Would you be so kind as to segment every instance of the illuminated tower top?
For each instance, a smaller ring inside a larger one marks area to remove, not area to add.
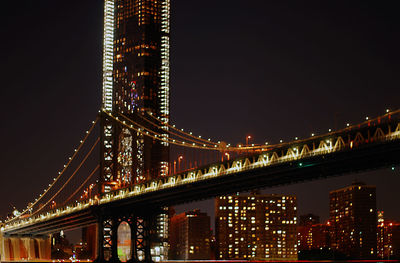
[[[105,0],[103,79],[103,109],[126,114],[137,112],[150,112],[154,114],[165,122],[169,122],[169,56],[170,4],[169,0]]]

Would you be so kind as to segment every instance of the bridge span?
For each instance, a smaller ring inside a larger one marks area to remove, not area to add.
[[[394,166],[400,164],[400,129],[399,112],[393,112],[366,122],[348,127],[342,130],[308,138],[266,147],[248,155],[237,159],[217,163],[125,188],[110,192],[94,198],[72,203],[68,205],[36,214],[9,220],[2,228],[2,234],[8,236],[26,236],[43,235],[62,230],[72,229],[97,223],[101,217],[108,216],[125,211],[137,211],[142,215],[160,207],[169,206],[204,199],[216,196],[254,189],[289,184],[385,167]],[[130,128],[129,124],[120,123]]]

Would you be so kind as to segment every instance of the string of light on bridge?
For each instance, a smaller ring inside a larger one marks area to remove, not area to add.
[[[160,123],[160,125],[149,120],[143,116],[140,116],[142,119],[155,127],[185,140],[178,140],[163,136],[159,133],[153,131],[143,126],[123,115],[120,116],[132,124],[140,127],[142,129],[134,129],[137,131],[154,139],[184,147],[223,151],[265,151],[272,147],[277,147],[282,145],[289,144],[280,139],[279,144],[274,144],[270,145],[267,141],[264,145],[256,145],[258,144],[231,146],[231,144],[221,143],[221,141],[215,142],[210,139],[207,140],[202,138],[202,136],[196,136],[191,132],[185,132],[184,129],[180,129],[175,126],[163,121],[150,113],[146,116],[148,116]],[[382,116],[372,119],[367,116],[362,124],[374,121],[387,115],[397,114],[399,110],[391,112],[389,109],[386,109],[386,114]],[[107,112],[105,113],[120,123],[127,125],[122,120],[122,122],[116,117]],[[351,129],[360,124],[354,125],[350,125],[350,123],[346,123],[346,128]],[[165,126],[176,131],[176,132],[172,132],[165,128]],[[320,137],[313,133],[310,135],[316,138]],[[301,142],[298,137],[295,137],[295,141]],[[332,129],[328,129],[328,133],[333,133]],[[135,128],[131,126],[127,128]]]
[[[233,147],[229,144],[220,141],[216,142],[212,142],[209,138],[209,140],[202,139],[201,136],[194,136],[193,134],[184,132],[183,129],[179,129],[169,124],[163,122],[162,124],[172,128],[176,131],[180,133],[172,132],[164,128],[164,127],[151,122],[149,120],[142,117],[142,119],[172,135],[185,139],[185,140],[174,139],[169,137],[163,136],[163,134],[154,131],[142,125],[123,115],[119,115],[125,120],[120,120],[119,116],[115,116],[108,112],[103,112],[107,115],[119,123],[125,126],[126,128],[131,129],[144,135],[160,141],[183,147],[194,148],[206,150],[229,151],[257,150],[266,150],[268,146],[264,145],[258,145],[244,146],[240,145],[236,147]]]
[[[32,217],[15,220],[6,223],[5,227],[9,230],[17,229],[26,225],[39,223],[53,218],[82,210],[87,209],[94,205],[100,205],[164,189],[170,189],[176,186],[217,177],[270,166],[277,164],[281,165],[285,163],[293,164],[296,160],[299,167],[305,168],[311,164],[304,163],[301,159],[355,149],[358,149],[368,144],[391,142],[400,140],[400,126],[399,117],[392,118],[393,115],[400,113],[400,111],[391,112],[379,117],[345,128],[335,132],[311,137],[306,140],[296,141],[291,142],[291,145],[281,145],[277,148],[273,148],[266,152],[256,154],[252,156],[243,157],[186,171],[163,178],[159,178],[113,191],[97,198],[84,200],[53,209]],[[364,128],[368,128],[367,132]]]
[[[150,116],[163,124],[176,131],[184,135],[180,135],[175,132],[168,132],[181,138],[188,137],[187,141],[174,139],[168,137],[162,136],[162,134],[155,132],[122,115],[124,120],[121,120],[108,112],[104,112],[110,117],[127,128],[132,129],[154,139],[180,146],[210,150],[226,151],[245,150],[266,150],[291,144],[292,142],[284,143],[282,139],[279,144],[268,146],[263,146],[259,145],[255,146],[245,146],[231,147],[227,144],[225,148],[221,148],[221,144],[213,142],[208,139],[206,144],[199,144],[199,138],[203,142],[207,140],[200,138],[201,136],[196,137],[191,133],[186,133],[180,129],[177,128],[173,125],[163,122],[151,115]],[[85,137],[80,141],[80,145],[74,150],[74,154],[67,159],[69,160],[64,167],[59,173],[57,177],[53,179],[53,182],[49,184],[49,187],[45,189],[44,193],[39,196],[34,202],[30,203],[23,212],[15,216],[17,218],[30,211],[31,212],[32,208],[45,196],[61,177],[74,159],[86,141],[100,118],[97,118],[92,124],[91,128],[86,133]],[[346,128],[343,130],[350,130],[358,126],[359,127],[363,125],[378,121],[382,118],[400,113],[400,110],[391,112],[387,109],[385,115],[372,119],[366,117],[364,122],[354,125],[346,124]],[[317,136],[314,133],[310,135],[315,139],[326,136],[326,134]],[[157,127],[163,129],[163,127],[143,118],[144,120]],[[298,137],[295,137],[296,144],[307,140],[309,139],[298,140]],[[44,207],[56,196],[53,196],[44,206],[34,213],[38,212]],[[336,133],[329,129],[329,133],[333,135]],[[92,176],[97,169],[91,173]],[[70,178],[67,183],[70,181]]]
[[[89,129],[85,132],[85,136],[84,137],[80,142],[77,148],[74,149],[74,152],[70,158],[69,156],[67,163],[63,166],[62,170],[58,172],[58,174],[52,181],[48,186],[48,187],[44,189],[44,192],[37,197],[34,201],[29,203],[27,207],[20,213],[16,213],[13,215],[17,218],[20,217],[28,212],[31,212],[34,206],[45,197],[45,196],[59,180],[64,174],[67,169],[68,169],[70,165],[74,160],[92,132],[99,120],[98,116],[93,122],[92,120],[92,124]]]
[[[219,150],[217,145],[210,146],[206,144],[196,144],[196,142],[192,141],[186,141],[175,139],[169,138],[171,137],[166,137],[161,134],[151,130],[140,124],[126,117],[126,119],[124,118],[126,120],[120,120],[120,118],[116,116],[115,116],[108,112],[103,112],[108,116],[110,117],[114,120],[121,124],[125,127],[140,133],[144,135],[163,142],[169,143],[174,145],[187,147],[192,148],[211,150]]]
[[[93,151],[99,142],[100,141],[100,137],[98,137],[94,144],[92,146],[88,153],[85,156],[78,166],[72,174],[67,180],[61,187],[45,204],[41,206],[34,212],[31,214],[33,215],[37,213],[43,209],[45,207],[52,201],[53,201],[56,196],[63,190],[77,173],[82,166],[86,161]]]

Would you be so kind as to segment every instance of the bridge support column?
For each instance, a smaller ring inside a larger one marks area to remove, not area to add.
[[[131,237],[132,241],[134,245],[132,251],[132,260],[136,262],[143,262],[150,263],[155,262],[152,260],[151,249],[151,240],[152,234],[151,236],[152,231],[151,230],[154,226],[155,219],[156,215],[145,215],[143,216],[135,217],[134,223],[135,227],[130,231],[134,231]]]
[[[118,232],[119,220],[115,217],[111,219],[111,256],[110,263],[119,263],[120,261],[118,255]]]
[[[161,210],[155,209],[131,209],[129,208],[124,211],[119,211],[113,209],[98,211],[98,239],[97,237],[98,254],[95,262],[98,263],[108,262],[113,263],[119,263],[120,261],[118,254],[118,243],[119,239],[118,234],[118,230],[127,231],[126,222],[130,228],[130,237],[131,244],[130,255],[126,257],[126,254],[123,257],[128,259],[128,263],[153,263],[151,246],[155,244],[152,243],[157,239],[157,231],[156,222]],[[121,243],[123,253],[125,253],[129,253],[126,250],[126,243]],[[119,242],[127,242],[126,236]],[[122,229],[119,228],[123,221],[125,225]],[[120,232],[123,233],[129,233],[129,232]]]
[[[101,217],[100,216],[97,225],[97,257],[94,261],[94,262],[99,263],[105,262],[104,255],[104,235],[103,218]]]

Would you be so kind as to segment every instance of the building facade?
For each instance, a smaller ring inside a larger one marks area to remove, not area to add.
[[[118,188],[122,188],[140,183],[150,179],[166,176],[168,172],[169,152],[169,145],[164,139],[168,138],[169,108],[169,49],[170,27],[170,0],[104,0],[104,35],[103,58],[103,93],[102,110],[108,114],[102,114],[101,123],[101,174],[99,182],[100,193],[106,193]],[[154,237],[151,251],[155,260],[166,260],[168,252],[168,210],[164,208],[164,212],[156,217],[157,233],[152,233]],[[133,131],[115,123],[108,113],[121,118],[126,117],[133,121],[136,125],[156,132],[162,140],[156,140],[137,130]],[[106,256],[110,254],[110,246],[107,242],[104,247]],[[104,239],[109,240],[109,235],[104,233]],[[105,228],[105,233],[110,230]]]
[[[169,107],[169,62],[170,4],[169,0],[105,0],[104,44],[103,73],[103,110],[116,115],[123,115],[142,126],[157,132],[162,137],[168,137]],[[139,132],[135,132],[115,125],[106,117],[103,121],[103,127],[102,136],[104,144],[102,149],[104,158],[102,162],[102,188],[104,192],[142,182],[149,179],[167,175],[168,171],[169,146],[167,142],[156,140]],[[150,118],[150,122],[144,120]]]
[[[332,248],[344,254],[349,257],[356,259],[363,259],[376,258],[377,254],[377,222],[376,199],[376,190],[375,186],[366,185],[360,182],[354,182],[351,186],[330,192],[330,213],[331,235]]]
[[[378,215],[378,237],[377,241],[378,245],[378,258],[383,259],[400,259],[400,222],[397,222],[384,219],[384,212],[379,210]]]
[[[210,244],[212,235],[211,236],[210,223],[210,217],[205,213],[203,213],[198,210],[194,210],[176,215],[171,218],[170,227],[170,255],[169,259],[188,260],[192,260],[211,259],[211,248]]]
[[[329,222],[326,224],[320,224],[319,216],[309,214],[300,216],[300,220],[299,224],[297,228],[298,232],[298,251],[315,249],[330,248],[330,226]]]
[[[296,196],[276,195],[272,194],[266,195],[250,194],[252,195],[241,195],[223,196],[216,198],[215,205],[216,255],[216,259],[240,259],[244,260],[257,259],[266,259],[270,260],[274,259],[293,260],[297,260],[297,226]]]

